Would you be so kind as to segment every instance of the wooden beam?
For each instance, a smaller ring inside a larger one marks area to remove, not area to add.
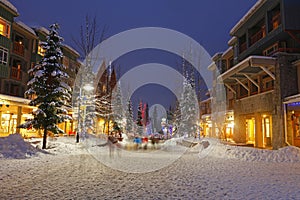
[[[225,83],[224,83],[227,88],[230,89],[235,95],[237,93],[231,86]]]
[[[260,85],[259,87],[258,83],[255,82],[249,75],[245,74],[243,74],[246,78],[247,76],[247,80],[248,78],[258,89],[258,93],[260,93]]]
[[[243,83],[238,79],[236,78],[235,80],[240,84],[248,91],[249,91],[249,88]]]
[[[275,75],[269,70],[265,67],[261,66],[258,66],[266,73],[274,80],[275,80]]]

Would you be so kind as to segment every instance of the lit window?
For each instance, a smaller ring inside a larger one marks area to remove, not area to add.
[[[42,56],[46,55],[45,54],[45,49],[40,45],[42,44],[39,44],[38,49],[38,54]]]
[[[10,37],[10,24],[1,18],[0,19],[0,34],[8,38]]]
[[[2,64],[6,65],[7,64],[8,56],[8,49],[7,49],[0,47],[0,64]]]

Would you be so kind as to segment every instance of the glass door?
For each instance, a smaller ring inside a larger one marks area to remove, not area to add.
[[[246,119],[246,143],[253,144],[255,144],[255,118],[250,118],[252,119]]]

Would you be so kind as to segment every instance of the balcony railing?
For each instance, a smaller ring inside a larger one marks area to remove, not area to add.
[[[18,79],[16,80],[21,80],[22,76],[22,74],[21,70],[15,67],[12,67],[11,70],[11,78]]]
[[[259,31],[253,35],[251,36],[250,41],[251,46],[252,45],[264,37],[264,35],[265,35],[263,30],[261,30]]]
[[[278,13],[272,17],[271,25],[272,23],[272,29],[269,31],[271,31],[278,28],[281,23],[281,17],[280,13]]]
[[[239,48],[239,53],[241,53],[247,49],[247,45],[245,41],[244,43],[241,44]]]
[[[16,42],[16,40],[13,44],[13,52],[19,55],[24,56],[24,45],[19,43],[20,42]]]

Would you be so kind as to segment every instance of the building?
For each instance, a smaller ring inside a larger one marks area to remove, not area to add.
[[[220,84],[224,84],[226,92],[227,102],[227,112],[234,111],[234,126],[232,138],[236,143],[241,143],[252,144],[254,147],[278,149],[288,143],[296,146],[300,146],[299,122],[299,84],[300,35],[300,1],[294,0],[259,0],[232,29],[230,32],[231,38],[228,43],[230,47],[227,51],[214,57],[215,67],[209,66],[215,75],[215,81]]]
[[[27,82],[32,77],[27,73],[29,69],[36,65],[42,58],[44,51],[41,47],[40,42],[46,40],[46,37],[49,32],[46,28],[40,27],[32,28],[21,22],[14,19],[20,14],[12,4],[7,1],[0,1],[0,55],[1,60],[0,65],[0,136],[5,136],[16,132],[20,133],[25,137],[30,137],[37,136],[40,134],[35,130],[18,129],[17,126],[24,122],[27,119],[32,117],[31,113],[36,108],[28,106],[29,100],[24,98],[24,93],[27,88]],[[78,61],[79,55],[76,51],[67,45],[63,45],[62,49],[64,56],[62,61],[65,66],[70,77],[67,81],[70,85],[73,85],[77,71],[80,65]],[[60,127],[67,133],[72,133],[74,129],[73,121],[60,124]]]

